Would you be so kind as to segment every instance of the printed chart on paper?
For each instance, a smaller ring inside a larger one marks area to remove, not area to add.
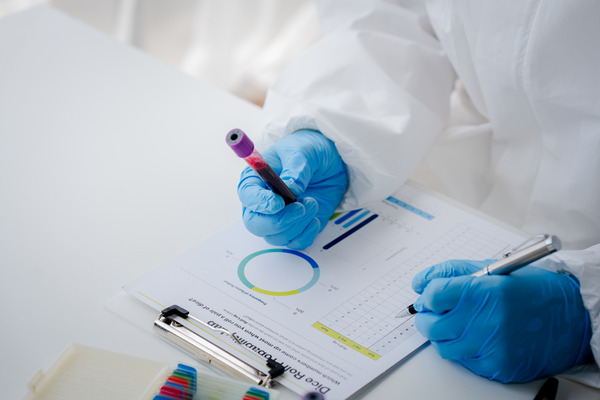
[[[521,241],[523,237],[409,186],[405,186],[392,196],[364,208],[335,214],[310,248],[300,251],[270,246],[247,232],[241,223],[224,230],[150,274],[127,286],[127,291],[158,310],[176,303],[188,309],[190,313],[214,326],[224,328],[235,334],[245,346],[284,363],[286,371],[279,381],[298,393],[315,390],[334,398],[348,397],[424,344],[425,340],[414,327],[413,318],[397,319],[395,315],[418,298],[411,288],[412,277],[422,269],[449,259],[481,259],[496,258]],[[233,349],[236,345],[225,337],[200,328],[199,333],[218,344]],[[257,362],[243,347],[235,350],[248,362]]]

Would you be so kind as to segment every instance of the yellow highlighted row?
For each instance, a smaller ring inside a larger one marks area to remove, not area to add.
[[[274,296],[283,296],[292,295],[300,293],[297,289],[289,291],[281,292],[277,292],[265,290],[257,287],[253,287],[252,290],[263,294]]]
[[[353,341],[333,330],[324,325],[319,322],[315,322],[312,326],[317,329],[338,341],[366,356],[374,360],[378,360],[381,356],[364,347]]]

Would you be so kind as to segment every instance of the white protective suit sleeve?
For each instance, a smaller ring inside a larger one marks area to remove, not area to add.
[[[264,123],[262,146],[300,129],[318,130],[334,142],[341,156],[348,167],[350,186],[341,204],[341,208],[353,208],[386,197],[404,183],[446,123],[449,111],[449,99],[455,82],[455,74],[432,30],[425,13],[423,1],[407,2],[403,7],[383,1],[336,0],[320,3],[324,37],[302,57],[287,69],[268,92],[263,115]]]

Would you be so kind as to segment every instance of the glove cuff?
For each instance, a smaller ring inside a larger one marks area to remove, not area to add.
[[[575,361],[574,365],[577,365],[590,362],[593,360],[593,354],[591,346],[591,341],[592,333],[591,322],[590,317],[588,312],[584,307],[585,313],[585,323],[582,341],[581,340],[582,345],[579,353]]]

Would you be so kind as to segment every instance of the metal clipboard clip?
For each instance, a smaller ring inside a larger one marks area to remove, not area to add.
[[[176,304],[162,310],[154,323],[154,330],[160,335],[198,358],[216,366],[235,376],[246,379],[257,385],[271,388],[276,383],[275,378],[283,374],[284,366],[280,363],[270,358],[265,357],[249,348],[242,345],[235,335],[224,329],[213,327],[198,319],[188,314],[190,312]],[[250,352],[264,360],[266,365],[269,369],[268,373],[263,372],[235,356],[230,352],[205,339],[189,328],[178,322],[175,318],[181,318],[191,323],[197,323],[213,331],[230,336],[234,342],[245,350]]]

